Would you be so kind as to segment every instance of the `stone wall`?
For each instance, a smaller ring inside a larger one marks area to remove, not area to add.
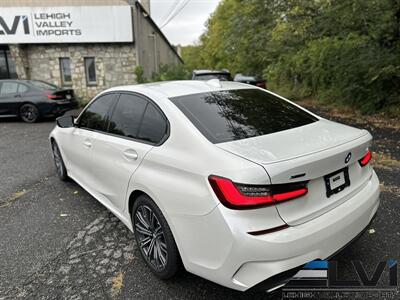
[[[10,50],[16,64],[17,72],[20,79],[35,79],[42,80],[62,86],[59,58],[64,57],[70,58],[72,78],[72,86],[65,86],[73,88],[78,99],[82,102],[87,102],[99,92],[108,88],[119,85],[136,84],[135,68],[137,64],[135,47],[132,43],[125,44],[65,44],[59,45],[55,44],[31,45],[10,45]],[[96,85],[87,85],[84,64],[84,57],[95,57],[96,73],[97,82]]]
[[[27,58],[25,49],[24,48],[17,45],[9,45],[10,53],[11,57],[15,63],[16,71],[17,74],[19,79],[28,79],[29,65]]]

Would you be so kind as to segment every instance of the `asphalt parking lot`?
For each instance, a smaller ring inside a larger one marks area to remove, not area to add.
[[[17,120],[0,120],[0,299],[53,299],[57,298],[76,299],[129,299],[142,297],[187,299],[192,298],[222,299],[229,298],[268,298],[262,290],[242,293],[227,289],[185,272],[171,281],[160,281],[153,276],[142,261],[132,235],[113,215],[74,182],[62,183],[56,176],[47,137],[54,125],[53,120],[32,124],[21,123]],[[367,128],[374,136],[375,168],[382,183],[381,205],[377,217],[369,230],[357,241],[333,259],[339,261],[340,276],[354,276],[350,260],[361,260],[370,272],[380,260],[400,259],[400,125],[387,122],[371,122],[349,116],[333,115],[328,111],[317,111],[326,116],[358,127]],[[267,299],[282,299],[279,293]]]

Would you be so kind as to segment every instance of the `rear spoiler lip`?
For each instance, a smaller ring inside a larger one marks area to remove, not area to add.
[[[260,164],[264,166],[270,165],[272,164],[279,163],[292,160],[295,159],[304,157],[329,150],[334,148],[339,147],[348,143],[356,141],[363,138],[368,135],[370,136],[369,140],[372,140],[372,136],[367,130],[363,129],[362,131],[361,129],[361,134],[357,137],[347,140],[342,141],[342,142],[327,148],[322,148],[318,150],[292,157],[279,160],[272,161],[270,162],[261,162]]]
[[[330,147],[318,149],[318,150],[306,153],[300,154],[300,155],[273,161],[267,162],[258,162],[253,160],[234,152],[224,148],[216,146],[220,149],[242,158],[249,161],[257,164],[261,166],[266,166],[283,162],[288,161],[295,159],[304,157],[332,149],[338,147],[339,147],[348,143],[353,142],[365,137],[365,136],[369,136],[369,140],[372,140],[372,135],[367,130],[363,129],[360,134],[360,135],[354,138],[342,141],[342,142],[337,144]]]

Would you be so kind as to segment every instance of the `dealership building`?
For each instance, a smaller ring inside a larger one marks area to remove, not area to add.
[[[148,78],[159,69],[160,64],[178,64],[182,62],[176,48],[172,46],[151,18],[149,0],[136,1],[132,0],[0,0],[0,79],[14,78],[43,80],[64,87],[72,87],[79,99],[88,100],[101,91],[112,86],[136,83],[135,68],[140,65],[144,72],[144,76]]]

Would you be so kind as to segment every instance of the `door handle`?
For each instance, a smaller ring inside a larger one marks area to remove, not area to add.
[[[138,155],[136,151],[132,149],[129,149],[125,151],[124,150],[123,154],[127,159],[132,160],[136,160],[138,157]]]
[[[86,148],[91,148],[92,147],[92,143],[88,140],[85,140],[83,143]]]
[[[20,94],[16,94],[15,93],[14,98],[18,98],[22,96]]]

